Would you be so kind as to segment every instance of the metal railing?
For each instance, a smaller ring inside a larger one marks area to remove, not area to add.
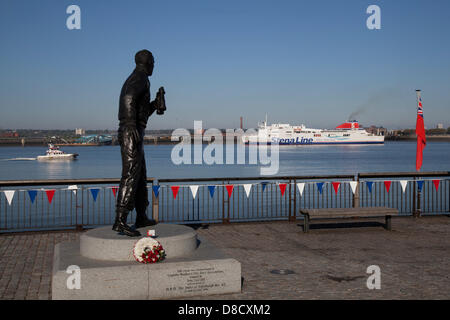
[[[298,213],[300,208],[336,208],[378,206],[396,207],[402,215],[450,214],[450,172],[397,173],[362,173],[354,175],[298,176],[181,179],[147,179],[150,204],[146,213],[161,222],[190,224],[194,223],[225,223],[251,221],[284,220],[294,221],[299,218]],[[0,232],[92,227],[113,224],[115,215],[115,193],[121,179],[77,179],[75,180],[54,180],[0,181]],[[135,211],[129,215],[129,224],[135,221]],[[408,181],[404,191],[399,181]],[[198,187],[195,196],[191,191],[191,186]],[[251,185],[248,196],[244,186]],[[353,192],[350,182],[357,185]]]
[[[115,194],[112,190],[119,187],[120,179],[67,179],[63,180],[18,180],[0,181],[0,194],[5,194],[0,196],[0,232],[15,231],[64,229],[90,227],[112,224],[115,217]],[[134,210],[129,216],[129,221],[136,219]],[[9,202],[5,192],[14,192]],[[155,179],[149,178],[146,183],[152,184]],[[92,190],[96,190],[95,199]]]
[[[353,181],[356,176],[350,175],[298,176],[256,177],[251,178],[245,177],[202,179],[160,179],[160,196],[154,200],[153,211],[158,213],[158,221],[185,223],[212,222],[220,222],[224,223],[244,221],[256,221],[290,219],[295,221],[296,213],[300,207],[326,207],[330,206],[345,207],[352,206],[351,192],[347,186],[337,195],[331,193],[326,188],[319,194],[314,186],[315,181],[330,182],[334,180],[345,181]],[[198,186],[198,195],[194,198],[189,189],[190,184]],[[180,196],[175,198],[171,189],[174,185],[181,186],[179,190]],[[297,186],[301,182],[306,183],[302,196],[298,195]],[[248,198],[244,188],[244,184],[252,184]],[[234,186],[230,197],[227,186]],[[281,192],[280,185],[286,185],[283,195]],[[214,187],[214,194],[211,196],[210,187]]]
[[[371,193],[367,188],[360,188],[360,193],[355,196],[360,196],[359,202],[364,206],[378,206],[382,205],[390,207],[398,208],[399,212],[405,214],[411,214],[415,216],[419,216],[423,214],[443,213],[450,213],[450,172],[424,172],[420,173],[414,172],[380,173],[362,173],[358,174],[359,186],[369,181],[373,181],[373,188]],[[383,181],[392,181],[390,192],[386,192],[386,187]],[[409,181],[403,192],[400,181]]]

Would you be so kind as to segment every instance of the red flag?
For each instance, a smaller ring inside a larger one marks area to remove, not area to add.
[[[287,186],[287,185],[286,183],[282,184],[279,184],[280,192],[281,190],[281,194],[283,197]]]
[[[436,190],[437,192],[439,187],[440,181],[440,180],[432,180],[434,184]]]
[[[172,191],[173,195],[173,196],[176,200],[177,194],[178,192],[180,187],[178,186],[171,186]]]
[[[116,194],[118,190],[118,187],[112,187],[112,191],[115,198],[116,196]]]
[[[226,188],[228,193],[229,199],[231,196],[233,191],[234,185],[226,185]]]
[[[332,182],[333,187],[335,191],[336,196],[337,195],[340,184],[340,182]]]
[[[47,190],[44,192],[46,192],[49,204],[50,202],[51,204],[55,191],[56,190]]]
[[[387,192],[388,194],[390,189],[391,183],[391,181],[384,181],[384,184]]]
[[[424,125],[423,110],[420,90],[416,90],[418,106],[417,111],[416,130],[417,140],[416,163],[416,171],[420,171],[421,165],[422,167],[423,157],[423,149],[425,148],[426,144],[426,139]]]

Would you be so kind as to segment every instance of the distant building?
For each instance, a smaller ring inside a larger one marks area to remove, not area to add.
[[[437,129],[444,129],[444,127],[442,123],[438,123],[437,125]]]
[[[2,137],[11,137],[9,138],[15,137],[19,137],[19,136],[18,132],[14,131],[8,131],[1,134]]]
[[[368,132],[375,135],[379,135],[386,136],[388,131],[386,128],[381,127],[377,127],[373,125],[368,128],[365,128],[367,132]]]
[[[80,128],[76,128],[75,130],[75,134],[78,135],[85,135],[85,129]]]

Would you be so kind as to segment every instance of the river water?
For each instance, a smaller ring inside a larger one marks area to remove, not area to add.
[[[347,145],[325,146],[314,145],[308,146],[280,146],[279,153],[279,171],[274,175],[283,176],[351,174],[366,172],[410,172],[415,171],[416,142],[387,142],[383,145]],[[45,155],[46,147],[0,147],[0,180],[67,179],[100,178],[120,178],[121,168],[120,148],[116,146],[102,146],[100,147],[66,147],[61,149],[67,153],[79,153],[79,158],[74,161],[54,161],[14,160],[18,158],[34,158],[39,155]],[[185,164],[175,165],[171,159],[171,153],[174,145],[146,145],[145,148],[148,176],[158,178],[189,178],[238,177],[256,177],[261,175],[261,164],[248,164],[248,147],[246,147],[247,154],[245,164]],[[428,142],[424,152],[424,157],[422,171],[448,171],[450,167],[450,142]]]
[[[226,217],[233,221],[286,219],[291,209],[289,203],[294,205],[294,212],[298,212],[299,208],[352,207],[352,192],[348,182],[343,182],[338,193],[333,191],[333,186],[328,182],[320,193],[315,182],[306,183],[303,194],[289,187],[283,197],[276,179],[264,186],[264,182],[254,180],[249,196],[245,194],[242,181],[234,185],[233,195],[228,196],[224,186],[219,181],[213,194],[209,188],[216,183],[200,184],[196,198],[191,195],[189,188],[182,184],[176,197],[170,184],[159,184],[159,220],[165,222],[195,223],[200,222],[219,222]],[[94,226],[113,223],[115,214],[115,197],[111,185],[80,185],[77,191],[68,190],[66,186],[56,186],[4,187],[0,193],[0,230],[13,231],[70,227],[79,224]],[[346,174],[351,175],[366,172],[415,172],[415,142],[387,142],[383,145],[280,146],[278,172],[273,176],[306,176]],[[63,152],[80,154],[76,161],[54,161],[16,160],[20,158],[34,158],[45,153],[46,147],[0,147],[0,180],[82,179],[93,178],[120,178],[121,170],[120,148],[116,146],[96,147],[64,147]],[[245,164],[185,164],[175,165],[171,157],[174,145],[145,145],[148,177],[162,178],[211,178],[260,177],[262,164],[249,164],[249,146],[245,147]],[[390,192],[386,191],[382,181],[373,184],[373,191],[368,191],[367,182],[360,182],[360,206],[384,206],[397,207],[402,214],[411,214],[414,204],[414,184],[409,182],[406,192],[402,192],[399,182],[394,182]],[[450,208],[448,193],[450,181],[444,178],[436,191],[432,182],[428,180],[423,188],[422,210],[427,213],[448,212]],[[424,151],[423,171],[448,171],[450,167],[450,142],[429,142]],[[152,202],[152,185],[149,184],[149,201]],[[8,192],[11,198],[12,189],[16,190],[13,198],[7,199]],[[203,154],[207,154],[208,146],[204,145]],[[133,212],[129,217],[129,222],[134,221]],[[264,147],[254,147],[259,151]],[[296,202],[291,201],[296,196]]]

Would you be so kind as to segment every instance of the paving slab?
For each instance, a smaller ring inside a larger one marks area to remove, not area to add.
[[[193,296],[188,299],[225,299],[229,300],[266,299],[450,299],[450,216],[428,216],[419,218],[403,217],[393,218],[392,223],[393,230],[389,232],[377,226],[362,224],[342,223],[338,225],[312,226],[311,233],[305,235],[302,230],[302,221],[291,222],[283,221],[276,222],[217,224],[203,225],[196,229],[198,236],[206,239],[231,257],[241,262],[243,282],[242,292],[238,294],[212,295],[205,297]],[[41,275],[51,274],[54,245],[65,241],[76,242],[83,232],[61,231],[60,232],[0,234],[0,299],[23,299],[23,283],[27,291],[25,299],[37,299],[42,296],[47,288],[46,299],[51,299],[51,278]],[[369,290],[366,285],[368,275],[366,271],[369,265],[379,265],[381,272],[381,290]],[[274,274],[270,272],[276,269],[287,269],[295,272],[288,274]],[[16,277],[20,278],[20,282],[10,281]],[[20,267],[22,261],[26,261],[25,267]]]

